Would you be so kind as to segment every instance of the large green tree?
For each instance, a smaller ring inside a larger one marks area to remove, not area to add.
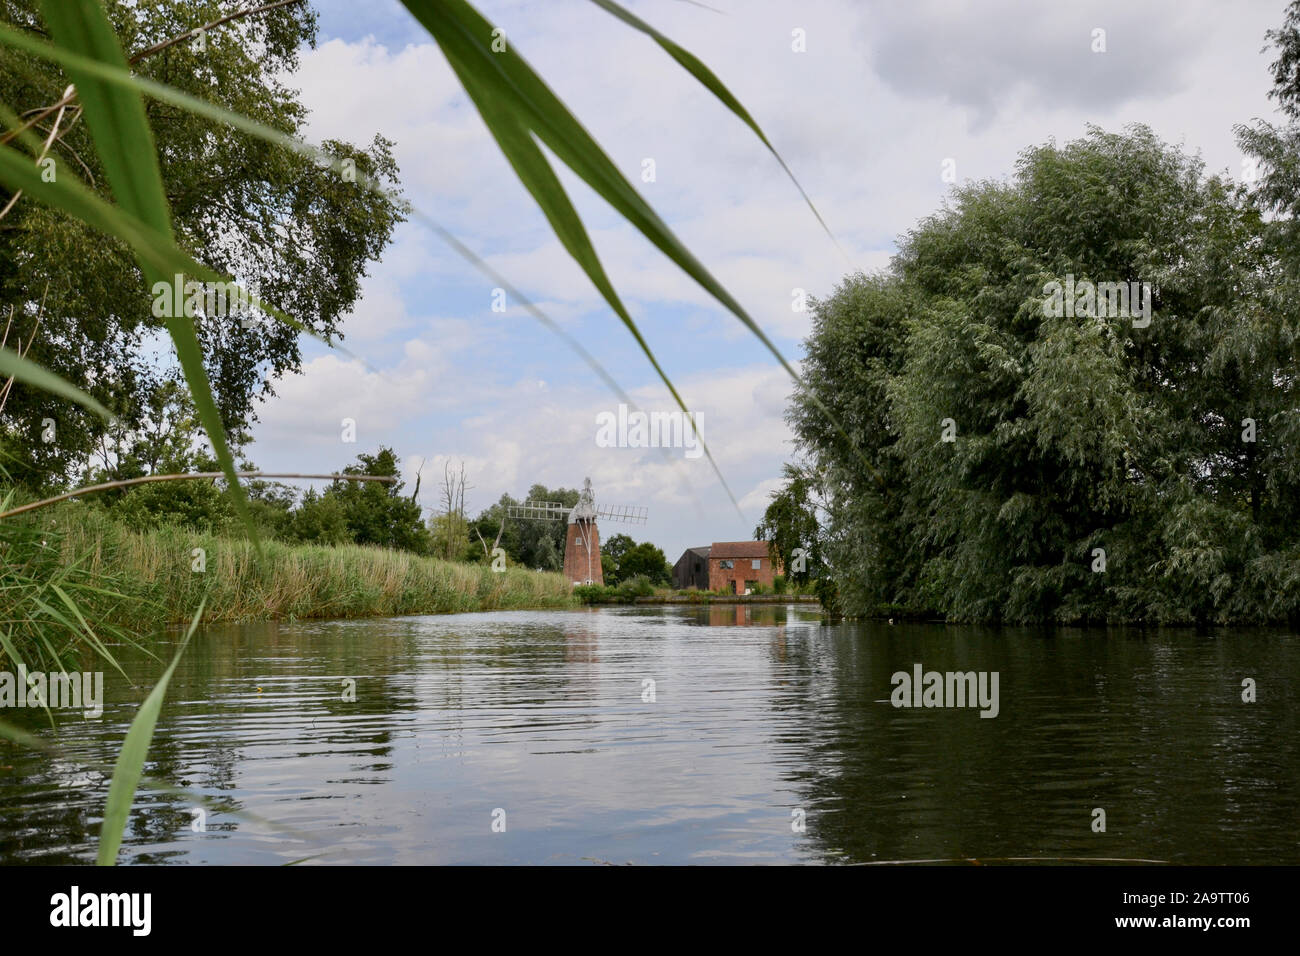
[[[605,584],[617,584],[625,575],[622,565],[622,560],[629,551],[636,546],[635,540],[626,534],[618,533],[600,542],[600,546],[602,561],[602,571]]]
[[[196,258],[235,277],[319,335],[338,338],[340,321],[357,300],[367,265],[378,257],[403,213],[400,207],[310,160],[174,107],[146,99],[178,242]],[[64,214],[24,196],[0,219],[0,324],[7,344],[98,398],[130,429],[143,424],[162,384],[178,377],[159,351],[162,324],[130,250]],[[289,83],[302,48],[315,42],[316,16],[306,1],[260,11],[174,44],[160,44],[249,6],[232,0],[138,0],[107,5],[115,27],[138,72],[289,133],[302,135],[309,115]],[[195,323],[225,427],[238,444],[256,417],[256,399],[271,392],[276,378],[300,369],[300,332],[280,322],[200,316]],[[0,435],[11,475],[31,485],[57,485],[78,472],[98,445],[104,426],[83,410],[16,382],[0,409]],[[6,45],[0,48],[0,101],[19,112],[57,104],[69,83],[62,71]],[[106,190],[96,151],[75,109],[40,120],[34,131],[42,140],[52,135],[51,169]],[[366,148],[332,140],[324,146],[378,181],[395,185],[397,172],[389,142],[377,136]],[[3,21],[44,37],[47,32],[33,0],[0,0]],[[54,420],[54,441],[41,441],[45,418]],[[13,197],[0,189],[0,210]]]
[[[672,569],[661,549],[650,542],[642,542],[627,550],[620,561],[619,579],[624,580],[641,575],[655,584],[666,584],[670,581]]]
[[[1259,208],[1247,191],[1205,173],[1197,159],[1162,143],[1144,126],[1118,134],[1092,129],[1077,142],[1026,149],[1011,182],[970,184],[904,237],[892,268],[883,276],[851,276],[816,306],[805,368],[808,387],[797,394],[789,415],[802,450],[820,475],[827,502],[826,554],[847,612],[866,613],[896,603],[958,619],[1029,621],[1147,620],[1174,621],[1277,620],[1300,613],[1300,411],[1297,310]],[[1050,289],[1066,282],[1149,283],[1149,324],[1140,294],[1128,311],[1053,309]],[[813,393],[844,426],[844,435],[822,414]]]

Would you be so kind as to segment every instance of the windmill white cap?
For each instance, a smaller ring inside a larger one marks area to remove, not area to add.
[[[573,524],[580,520],[592,521],[596,519],[597,515],[590,478],[585,478],[584,486],[577,503],[570,512],[567,523]]]

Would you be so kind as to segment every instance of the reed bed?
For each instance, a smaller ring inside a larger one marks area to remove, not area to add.
[[[562,575],[516,568],[494,573],[488,566],[465,564],[370,546],[318,546],[263,540],[260,557],[251,541],[167,526],[145,531],[128,528],[104,510],[79,502],[70,502],[9,521],[5,567],[0,567],[0,622],[9,621],[13,638],[25,644],[61,626],[41,610],[58,604],[42,589],[71,569],[75,570],[77,608],[84,620],[140,632],[188,622],[206,600],[202,623],[236,623],[278,619],[337,618],[577,606],[569,585]],[[3,585],[22,567],[41,570],[41,575],[26,574],[23,587]],[[22,598],[22,608],[6,607]]]

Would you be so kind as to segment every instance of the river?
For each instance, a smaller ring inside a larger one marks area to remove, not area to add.
[[[915,624],[826,624],[813,606],[716,605],[489,613],[211,628],[196,635],[176,669],[145,771],[188,794],[142,784],[123,845],[122,863],[249,864],[613,864],[859,863],[904,860],[1123,859],[1197,863],[1300,863],[1300,741],[1295,704],[1300,683],[1300,638],[1280,630],[1220,630],[1001,629]],[[0,742],[0,864],[93,862],[109,771],[131,717],[164,666],[134,651],[121,656],[128,678],[107,670],[102,717],[55,711],[56,734],[43,711],[5,710],[0,718],[39,732],[59,749],[52,757]],[[896,706],[895,674],[911,674],[928,671],[997,673],[997,708]],[[1242,701],[1245,679],[1254,680],[1256,701]]]

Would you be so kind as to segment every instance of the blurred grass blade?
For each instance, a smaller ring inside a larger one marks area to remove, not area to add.
[[[0,40],[62,66],[73,65],[104,80],[137,89],[157,100],[222,123],[313,160],[326,162],[337,171],[341,171],[340,161],[329,153],[256,121],[157,82],[93,62],[0,24]],[[464,259],[505,290],[546,328],[564,340],[621,400],[635,409],[636,403],[586,348],[561,328],[506,279],[434,219],[412,206],[409,215],[434,233]],[[42,196],[103,230],[132,243],[140,252],[142,238],[126,232],[117,210],[108,207],[93,209],[99,198],[85,190],[73,197]],[[341,352],[365,362],[337,344],[328,341],[260,300],[257,305],[283,321],[312,335]],[[186,258],[184,271],[197,277],[228,282],[228,277],[220,276]],[[374,192],[396,200],[384,187],[358,171],[356,181]],[[38,193],[41,181],[34,173],[21,180]],[[16,181],[25,171],[10,163],[7,181]],[[171,252],[150,243],[151,254],[164,255]],[[0,181],[6,181],[6,170],[0,167]]]
[[[471,75],[463,74],[457,69],[458,76],[498,144],[526,188],[538,203],[555,233],[566,249],[587,275],[630,333],[689,422],[722,486],[743,518],[739,505],[702,436],[696,431],[694,421],[684,402],[625,307],[609,279],[590,240],[582,221],[550,164],[528,131],[518,123],[509,111],[501,109]]]
[[[171,663],[141,706],[129,729],[115,765],[107,799],[100,835],[97,862],[100,866],[110,866],[115,864],[137,787],[141,777],[156,724],[169,682],[189,641],[197,628],[206,604],[206,598],[201,601],[198,609]]]
[[[140,96],[131,90],[101,81],[98,77],[73,67],[65,67],[84,109],[84,116],[110,187],[118,204],[168,239],[172,238],[171,222],[153,138]],[[129,67],[99,0],[41,0],[41,12],[57,45],[124,70]]]
[[[22,746],[41,751],[47,751],[51,749],[44,741],[25,731],[0,721],[0,737],[8,739]]]
[[[800,380],[797,372],[733,296],[703,266],[636,191],[591,136],[497,29],[465,0],[401,0],[407,8],[431,34],[459,76],[472,76],[485,95],[495,98],[499,109],[508,110],[612,207],[720,303],[733,313],[766,347],[794,379]],[[491,49],[495,41],[500,52]]]
[[[843,257],[852,264],[847,255],[806,192],[789,167],[751,115],[722,82],[702,61],[656,29],[612,0],[591,0],[597,5],[625,23],[650,37],[751,129],[780,165],[795,186],[826,233]]]
[[[112,419],[111,413],[95,399],[62,378],[8,349],[0,348],[0,375],[12,377],[18,381],[71,400],[106,419]]]
[[[89,72],[68,65],[67,72],[77,88],[86,121],[110,187],[118,205],[171,245],[175,245],[170,216],[153,138],[145,113],[139,92],[104,80]],[[164,319],[199,416],[230,487],[237,510],[253,542],[258,546],[258,536],[244,489],[236,477],[236,467],[206,373],[196,333],[190,321],[183,315]],[[99,0],[42,0],[41,10],[57,45],[126,72],[127,62]],[[149,262],[141,262],[148,287],[172,277]]]

